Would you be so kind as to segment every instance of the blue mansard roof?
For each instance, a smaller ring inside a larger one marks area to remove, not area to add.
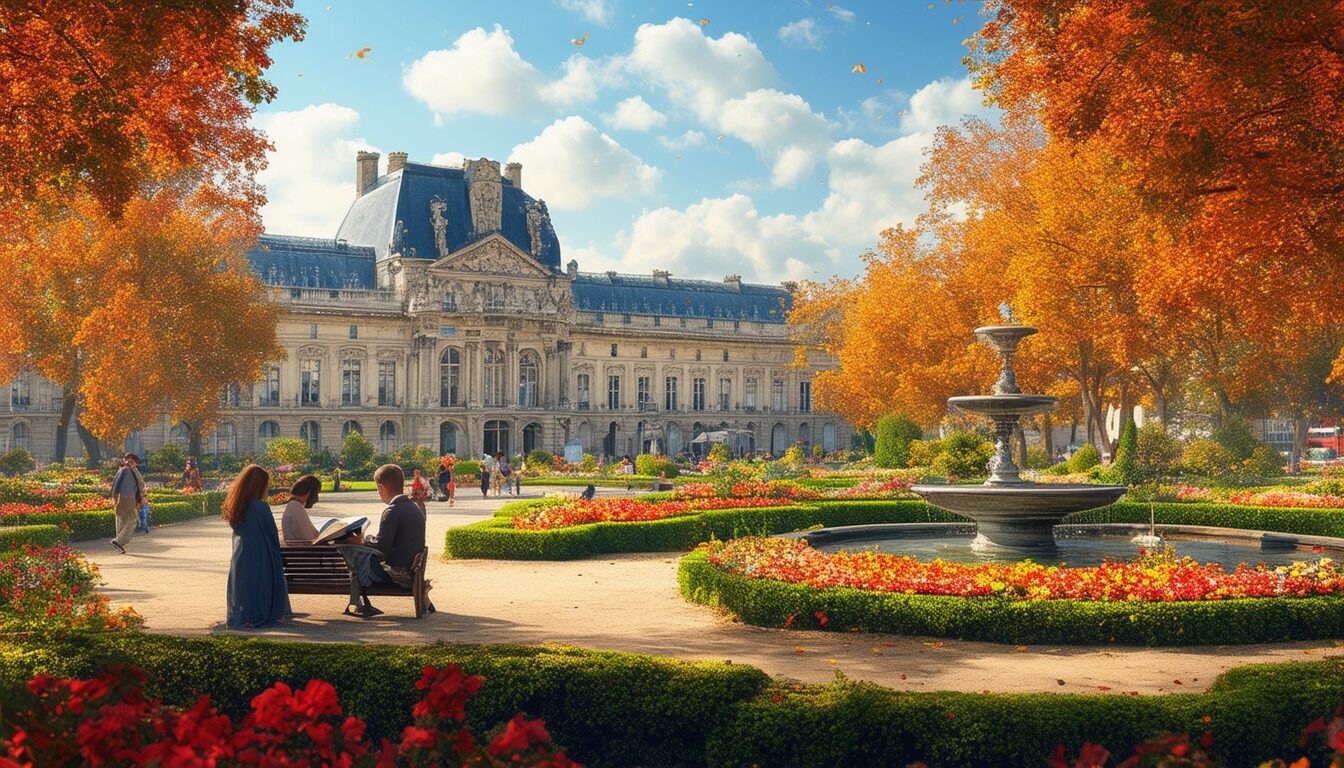
[[[572,281],[576,309],[583,311],[623,313],[699,318],[744,320],[783,323],[791,306],[791,293],[780,287],[741,283],[740,287],[724,282],[697,280],[665,279],[609,273],[581,273]]]
[[[267,285],[336,289],[376,289],[375,272],[375,253],[373,248],[353,246],[334,240],[272,235],[262,235],[255,247],[248,252],[248,257],[257,276]]]
[[[405,256],[427,259],[439,259],[431,221],[430,203],[436,196],[448,205],[443,214],[447,222],[447,250],[451,253],[491,233],[473,232],[466,174],[465,170],[407,162],[403,168],[380,177],[374,185],[354,201],[338,231],[337,238],[353,244],[373,247],[379,260],[398,250]],[[502,234],[524,253],[532,253],[527,227],[526,208],[535,200],[505,178],[502,182]],[[540,262],[559,273],[561,263],[560,244],[547,215],[542,221]]]

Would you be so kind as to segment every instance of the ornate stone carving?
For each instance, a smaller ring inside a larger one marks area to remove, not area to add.
[[[440,258],[445,258],[449,252],[446,233],[447,221],[445,214],[448,206],[446,202],[436,194],[429,203],[431,223],[434,233],[436,249]]]
[[[542,238],[543,224],[548,218],[548,212],[544,201],[539,200],[527,205],[526,210],[526,221],[530,247],[530,252],[533,258],[540,260],[543,248]]]
[[[403,220],[398,219],[395,224],[391,242],[389,246],[389,254],[400,254],[404,247],[404,242],[407,228]],[[431,211],[434,206],[431,205]]]
[[[339,348],[338,357],[341,360],[362,360],[367,359],[367,351],[364,347],[349,346]]]
[[[516,248],[501,237],[494,237],[474,246],[464,249],[442,264],[440,268],[458,271],[518,275],[533,275],[537,276],[550,275],[549,271],[528,257],[519,253]]]
[[[314,359],[320,359],[325,356],[325,351],[322,347],[315,345],[306,345],[299,348],[297,352],[297,356],[299,360]]]
[[[485,158],[468,163],[469,199],[473,229],[478,236],[501,230],[502,204],[502,186],[499,163]]]
[[[376,358],[379,363],[393,363],[401,361],[402,355],[401,351],[390,349],[381,349],[376,354]]]

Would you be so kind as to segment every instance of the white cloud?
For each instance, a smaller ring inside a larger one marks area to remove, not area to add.
[[[725,198],[703,199],[683,210],[664,208],[644,212],[633,224],[629,234],[618,238],[617,247],[623,246],[625,270],[630,271],[633,265],[652,265],[684,277],[715,278],[729,272],[740,274],[749,281],[764,281],[817,276],[814,271],[822,268],[821,276],[828,275],[830,258],[825,243],[806,231],[797,217],[787,215],[761,216],[751,198],[742,193]]]
[[[983,104],[983,98],[971,85],[969,78],[952,79],[944,78],[927,83],[910,98],[909,105],[901,121],[902,130],[909,133],[934,131],[939,126],[956,124],[964,115],[985,114],[988,110]]]
[[[554,122],[530,142],[515,146],[508,160],[521,162],[527,171],[527,189],[530,194],[545,199],[550,207],[558,209],[580,209],[588,207],[595,198],[650,195],[656,188],[662,171],[644,163],[630,151],[580,117],[571,116]]]
[[[778,31],[778,36],[784,44],[794,48],[816,50],[820,50],[822,46],[822,31],[813,18],[805,18],[783,26]]]
[[[268,166],[257,175],[257,180],[266,186],[268,201],[261,211],[268,233],[333,238],[355,195],[353,167],[356,151],[378,149],[354,134],[360,117],[356,110],[338,104],[324,103],[293,111],[258,113],[253,123],[266,134],[276,148],[268,154]]]
[[[465,155],[451,150],[450,152],[438,153],[432,156],[430,163],[432,165],[455,168],[461,168],[465,159]]]
[[[683,18],[675,18],[663,24],[642,24],[635,34],[635,43],[627,61],[629,69],[668,93],[674,103],[689,109],[704,123],[713,125],[717,111],[723,102],[773,84],[778,76],[754,43],[740,34],[729,32],[717,39],[707,36],[698,24]]]
[[[704,143],[705,139],[705,133],[689,129],[677,137],[657,136],[658,143],[667,149],[676,151],[698,146]]]
[[[566,10],[581,13],[586,20],[605,26],[610,22],[613,11],[612,3],[607,0],[558,0],[560,6]]]
[[[727,133],[745,141],[773,161],[771,182],[775,186],[791,186],[814,165],[829,145],[830,126],[824,117],[811,111],[810,106],[800,96],[769,89],[760,89],[724,103],[719,113],[719,128]]]
[[[855,12],[833,4],[828,2],[826,9],[832,13],[838,19],[847,23],[855,22],[856,16]]]
[[[434,112],[436,122],[460,113],[503,115],[525,111],[540,102],[563,106],[589,101],[596,97],[600,86],[608,79],[601,66],[578,53],[565,62],[563,76],[551,81],[517,53],[508,32],[496,25],[491,32],[479,27],[460,35],[450,48],[428,52],[404,70],[402,81],[405,89]]]
[[[650,105],[639,95],[635,95],[618,103],[613,113],[604,116],[604,120],[610,128],[640,131],[645,131],[664,125],[667,121],[666,115],[658,111]]]

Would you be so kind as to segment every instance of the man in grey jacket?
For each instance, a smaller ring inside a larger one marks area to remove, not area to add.
[[[144,482],[137,469],[138,457],[133,453],[128,453],[124,456],[123,464],[114,477],[112,484],[112,496],[114,501],[116,525],[116,535],[110,544],[121,553],[125,555],[125,548],[132,538],[139,523],[139,510],[144,501]]]
[[[411,587],[412,575],[411,570],[414,559],[426,546],[426,517],[417,504],[404,493],[405,479],[403,469],[394,463],[380,466],[374,473],[374,480],[381,500],[388,505],[382,513],[377,535],[362,539],[357,542],[375,549],[382,555],[382,564],[372,561],[367,583],[352,585],[351,602],[344,613],[365,618],[383,613],[371,605],[358,587],[366,587],[378,583],[394,583],[404,587]],[[357,572],[363,573],[366,567],[359,567]],[[434,611],[432,603],[427,606],[430,612]]]

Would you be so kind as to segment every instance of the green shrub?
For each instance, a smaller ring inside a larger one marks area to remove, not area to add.
[[[274,438],[267,441],[265,454],[268,463],[271,467],[287,465],[298,467],[306,465],[310,459],[310,452],[306,441],[299,438]]]
[[[585,472],[595,472],[598,467],[596,457],[589,453],[583,453],[579,466],[580,471]]]
[[[20,479],[8,479],[0,478],[0,504],[9,503],[15,503],[37,505],[48,503],[64,504],[65,499],[64,495],[43,495],[38,492],[40,485]]]
[[[180,473],[184,467],[186,456],[184,447],[173,443],[169,443],[148,452],[147,465],[144,469],[145,472],[168,473]]]
[[[11,476],[21,474],[31,470],[34,466],[34,460],[26,449],[16,447],[9,450],[0,455],[0,474]]]
[[[550,471],[554,467],[553,454],[543,449],[536,449],[527,454],[526,462],[527,471],[542,472]]]
[[[707,455],[707,459],[712,462],[721,463],[728,462],[731,458],[730,452],[726,443],[714,443],[711,447]]]
[[[1233,473],[1237,468],[1238,460],[1232,451],[1218,442],[1208,439],[1200,439],[1192,442],[1186,446],[1182,456],[1182,466],[1186,472],[1207,477],[1224,477]]]
[[[1229,415],[1212,431],[1211,438],[1230,452],[1234,462],[1241,462],[1250,458],[1255,448],[1261,444],[1254,434],[1249,422],[1243,417],[1236,415]]]
[[[347,472],[354,474],[362,474],[369,469],[375,452],[374,447],[360,431],[356,430],[350,432],[342,442],[341,459]]]
[[[680,474],[680,470],[674,462],[664,457],[647,454],[639,454],[635,460],[636,471],[638,475],[656,477],[665,472],[668,478],[675,478]]]
[[[753,534],[769,534],[801,530],[809,527],[908,522],[953,522],[961,519],[916,500],[872,501],[820,500],[792,506],[715,510],[645,522],[605,522],[548,530],[520,530],[512,527],[511,517],[539,502],[521,502],[522,506],[504,505],[494,518],[464,527],[450,528],[445,535],[446,551],[451,557],[532,560],[569,560],[597,554],[633,552],[683,551],[713,538],[726,539]],[[652,494],[643,498],[659,498]]]
[[[684,557],[678,570],[682,594],[692,601],[729,608],[748,624],[771,627],[819,627],[818,612],[828,618],[825,627],[842,631],[856,627],[863,631],[907,635],[928,635],[1017,644],[1059,643],[1066,644],[1189,645],[1275,642],[1288,640],[1334,638],[1344,631],[1344,596],[1334,595],[1299,598],[1269,598],[1175,602],[1144,602],[1069,600],[1004,600],[996,598],[909,594],[841,588],[818,589],[807,585],[730,574],[710,564],[707,553],[699,550]]]
[[[1084,443],[1068,460],[1069,472],[1074,473],[1085,472],[1100,465],[1101,457],[1099,450],[1093,443]]]
[[[479,461],[471,460],[459,460],[454,465],[453,471],[455,476],[479,476],[481,469],[481,465]]]
[[[930,467],[937,456],[942,452],[943,444],[941,440],[923,440],[918,439],[910,441],[909,446],[910,455],[908,461],[908,467]]]
[[[44,524],[42,525],[28,525],[6,526],[0,527],[0,557],[5,552],[15,548],[20,548],[27,545],[42,546],[51,546],[66,540],[66,535],[63,529],[56,525]]]
[[[987,465],[994,452],[993,443],[977,433],[964,431],[952,432],[941,440],[941,451],[929,466],[931,473],[935,475],[963,477],[982,477],[987,474]]]
[[[1131,417],[1126,422],[1122,430],[1121,435],[1112,464],[1105,472],[1103,476],[1107,482],[1129,486],[1139,483],[1142,479],[1142,475],[1137,459],[1137,427]]]
[[[923,433],[921,428],[911,420],[899,414],[890,414],[878,419],[874,429],[875,434],[874,465],[883,468],[897,468],[909,466],[911,441],[920,439]]]
[[[1150,508],[1157,525],[1198,525],[1305,535],[1344,537],[1344,509],[1248,506],[1220,503],[1197,502],[1137,503],[1122,501],[1110,506],[1068,515],[1064,522],[1071,524],[1104,523],[1131,523],[1148,524]]]
[[[814,459],[821,459],[824,455],[824,451],[823,446],[819,443],[813,443],[811,450],[811,454]]]
[[[1032,445],[1027,447],[1027,464],[1026,468],[1037,471],[1043,471],[1049,468],[1052,464],[1052,458],[1048,452],[1042,447],[1037,445]]]
[[[1182,445],[1177,439],[1169,435],[1160,422],[1149,422],[1139,429],[1137,434],[1136,457],[1140,473],[1147,479],[1159,479],[1170,476],[1174,471],[1182,456]]]
[[[1056,463],[1043,470],[1043,474],[1053,476],[1060,476],[1070,474],[1072,471],[1068,460]]]
[[[1243,461],[1241,469],[1243,473],[1253,478],[1272,478],[1281,476],[1284,471],[1285,463],[1282,455],[1275,449],[1268,445],[1262,444],[1255,447],[1248,458]]]
[[[56,525],[67,531],[69,540],[74,542],[111,537],[115,532],[115,512],[111,509],[74,512],[52,512],[12,516],[15,525]],[[154,496],[150,497],[151,515],[151,525],[155,526],[169,524],[218,515],[225,493],[212,492],[175,497],[171,497],[178,500],[156,502]]]

